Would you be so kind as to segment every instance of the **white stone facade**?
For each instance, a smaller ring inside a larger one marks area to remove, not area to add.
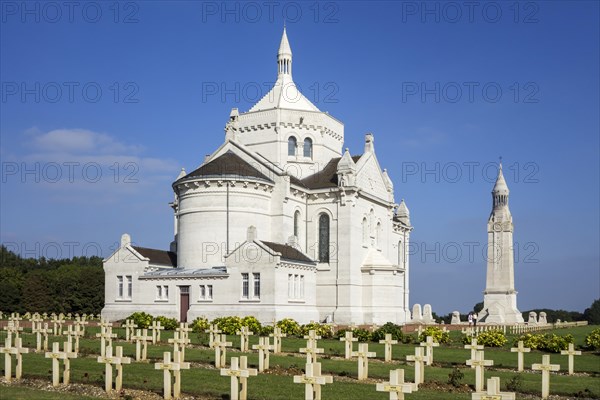
[[[373,134],[366,134],[363,154],[352,157],[348,150],[343,151],[344,125],[328,114],[320,111],[296,89],[291,76],[292,52],[284,29],[277,61],[278,79],[273,89],[245,114],[233,108],[225,129],[225,142],[194,171],[181,173],[173,185],[175,195],[173,203],[175,236],[170,252],[133,247],[128,236],[124,235],[121,248],[104,262],[106,277],[106,298],[102,315],[111,320],[122,319],[136,310],[190,320],[198,316],[253,315],[263,322],[290,317],[304,323],[314,320],[364,324],[392,322],[402,324],[409,320],[409,274],[408,245],[412,228],[406,203],[395,204],[393,183],[376,159]],[[127,290],[131,281],[131,297]]]

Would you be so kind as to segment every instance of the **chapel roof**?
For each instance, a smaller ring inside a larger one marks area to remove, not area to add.
[[[132,246],[134,250],[141,254],[142,256],[150,259],[150,263],[153,264],[168,266],[177,267],[177,257],[176,253],[169,251],[148,248],[135,246]]]
[[[264,97],[251,108],[248,112],[262,111],[276,108],[283,109],[289,109],[294,110],[320,112],[320,110],[307,98],[302,94],[290,76],[285,75],[278,78],[273,87]]]
[[[204,177],[208,178],[221,177],[229,177],[238,179],[243,178],[252,178],[267,181],[272,183],[273,181],[249,163],[230,150],[225,153],[205,164],[178,180],[178,181],[190,178]]]
[[[281,253],[281,258],[292,261],[299,261],[305,263],[309,263],[314,264],[314,261],[308,257],[303,253],[299,250],[289,245],[266,241],[260,241],[272,250],[276,252]]]
[[[184,268],[162,269],[153,271],[149,271],[140,277],[143,278],[157,278],[155,277],[166,278],[171,277],[176,278],[180,278],[185,277],[189,278],[200,277],[205,277],[226,276],[228,275],[226,267],[220,266],[221,267],[203,268]]]
[[[277,56],[278,74],[276,82],[271,90],[248,111],[253,112],[278,108],[305,111],[321,112],[316,106],[302,94],[292,79],[292,51],[290,46],[285,28],[284,29]]]
[[[342,157],[331,158],[322,170],[305,178],[300,181],[303,186],[310,189],[320,189],[324,188],[337,187],[338,184],[337,166]],[[356,155],[351,158],[356,163],[360,159],[362,155]]]

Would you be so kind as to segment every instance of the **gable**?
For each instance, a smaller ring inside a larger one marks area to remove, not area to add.
[[[256,240],[244,242],[225,257],[226,262],[226,266],[239,265],[246,265],[250,264],[258,266],[268,266],[273,265],[278,261],[283,260],[294,264],[315,265],[315,262],[299,250],[289,245],[266,241]]]
[[[381,169],[373,153],[372,153],[367,157],[362,157],[357,166],[357,177],[356,181],[359,188],[366,192],[382,199],[388,200],[391,196],[386,187]]]

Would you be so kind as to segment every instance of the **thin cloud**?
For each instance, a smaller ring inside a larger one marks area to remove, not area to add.
[[[46,191],[48,198],[56,201],[65,200],[92,201],[96,200],[102,202],[115,200],[124,195],[129,196],[151,193],[161,187],[168,189],[179,172],[178,163],[172,159],[144,156],[142,146],[125,143],[108,134],[95,132],[87,129],[59,129],[43,132],[34,126],[23,133],[26,138],[24,145],[25,153],[17,155],[12,154],[10,158],[18,172],[6,178],[10,182],[29,184]],[[34,173],[22,174],[23,170],[34,171]]]
[[[121,154],[125,153],[138,154],[143,150],[141,146],[125,144],[104,133],[99,133],[84,129],[56,129],[43,134],[34,135],[31,144],[38,151],[51,153],[58,152],[66,152],[78,154]]]
[[[442,144],[446,142],[447,137],[446,133],[434,128],[428,127],[422,127],[417,130],[417,132],[401,140],[401,144],[404,146],[416,148],[419,147],[424,147],[437,146]]]

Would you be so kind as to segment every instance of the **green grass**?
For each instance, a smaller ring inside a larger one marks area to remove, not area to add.
[[[302,399],[304,395],[304,386],[293,383],[292,375],[298,374],[304,366],[305,358],[296,352],[307,343],[304,339],[284,338],[283,351],[294,354],[271,355],[270,360],[272,371],[249,379],[249,396],[253,399]],[[374,382],[364,383],[356,381],[357,371],[357,361],[343,359],[344,346],[342,342],[332,340],[319,340],[318,345],[325,349],[325,354],[319,357],[323,373],[334,375],[334,384],[325,386],[322,390],[324,398],[373,399],[387,399],[387,394],[375,392]],[[207,344],[207,335],[191,334],[194,347],[186,349],[186,360],[194,364],[191,370],[182,371],[182,390],[186,393],[218,398],[229,392],[229,380],[212,367],[215,352],[202,346]],[[587,375],[568,376],[560,374],[551,374],[551,393],[573,397],[586,388],[596,396],[600,397],[600,357],[599,353],[586,352],[575,359],[575,370]],[[442,346],[434,349],[435,365],[425,369],[425,383],[436,382],[445,384],[453,366],[459,366],[465,375],[462,382],[474,386],[475,371],[465,366],[465,362],[470,356],[470,351],[462,348],[459,333],[452,332],[454,344]],[[162,332],[162,344],[148,347],[149,362],[133,363],[124,367],[124,384],[126,388],[148,390],[160,393],[162,389],[162,374],[154,369],[154,363],[161,359],[163,351],[172,351],[172,346],[164,344],[173,332]],[[98,332],[98,328],[87,328],[88,338],[80,340],[80,357],[71,361],[71,381],[91,384],[102,387],[104,367],[95,361],[100,349],[99,341],[91,338]],[[377,352],[377,358],[369,363],[369,378],[388,379],[390,369],[405,368],[405,379],[414,381],[414,368],[404,362],[406,355],[413,354],[415,345],[400,344],[393,347],[393,362],[388,364],[382,361],[384,355],[383,346],[377,343],[369,343],[369,350]],[[485,358],[494,360],[494,366],[486,369],[486,377],[500,376],[503,391],[509,379],[516,375],[517,355],[509,352],[514,337],[509,336],[509,343],[503,348],[485,348]],[[24,354],[24,376],[51,380],[51,361],[42,354]],[[470,399],[470,393],[451,393],[423,388],[410,396],[411,399]],[[539,394],[541,387],[541,373],[523,373],[521,393]],[[6,387],[2,386],[2,398],[57,398],[52,393],[40,391],[40,396],[27,395],[26,391],[31,389],[10,387],[11,392],[4,395]],[[554,331],[561,335],[571,333],[575,338],[576,345],[583,345],[584,337],[595,327],[580,327]],[[525,368],[530,368],[532,363],[541,362],[543,352],[533,351],[525,355]],[[567,357],[552,353],[550,362],[561,365],[561,371],[567,370]],[[120,340],[116,345],[123,346],[125,356],[135,357],[135,345]],[[24,333],[24,346],[35,347],[35,336]],[[246,353],[251,368],[258,365],[257,353]],[[244,354],[230,348],[227,352],[228,358]],[[239,348],[239,337],[232,336],[227,339]],[[122,329],[114,329],[120,338],[125,336]],[[49,343],[66,340],[63,338],[50,338]],[[251,345],[258,342],[258,337],[251,337]]]
[[[61,392],[55,392],[39,390],[24,387],[12,386],[0,386],[0,399],[5,400],[32,400],[30,399],[43,400],[84,400],[95,399],[91,397]]]

